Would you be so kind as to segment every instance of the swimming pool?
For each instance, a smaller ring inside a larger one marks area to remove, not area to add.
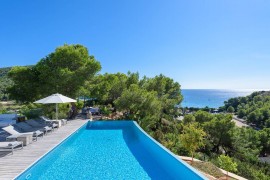
[[[195,170],[184,162],[180,161],[170,152],[150,137],[133,121],[97,121],[93,122],[89,122],[55,148],[15,179],[103,179],[207,179]]]

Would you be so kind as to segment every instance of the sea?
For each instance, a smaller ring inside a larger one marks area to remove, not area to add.
[[[210,108],[218,108],[224,105],[224,101],[226,101],[231,98],[237,97],[241,97],[249,95],[254,92],[257,91],[261,91],[263,90],[245,89],[217,89],[182,89],[181,92],[184,98],[181,104],[181,107],[192,107],[203,108],[207,106]],[[1,141],[1,136],[3,132],[0,127],[0,139]]]
[[[207,106],[211,108],[217,108],[224,105],[224,101],[226,101],[231,98],[247,96],[256,91],[260,91],[262,90],[246,89],[182,89],[181,92],[184,98],[181,104],[181,107],[193,107],[202,108]]]

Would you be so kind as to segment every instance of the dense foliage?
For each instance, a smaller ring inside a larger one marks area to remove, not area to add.
[[[180,136],[180,140],[181,144],[184,148],[188,150],[188,151],[192,156],[192,162],[193,160],[194,154],[197,150],[205,145],[205,143],[204,138],[206,134],[203,130],[202,127],[201,129],[197,123],[190,123],[183,127],[183,131],[181,135]]]
[[[245,119],[249,123],[259,128],[270,127],[270,92],[260,91],[262,92],[255,92],[248,96],[244,97],[242,97],[232,98],[225,102],[225,104],[224,109],[229,111],[232,112],[236,111],[235,112],[239,118]]]
[[[11,67],[3,67],[5,68],[0,68],[0,78],[1,78],[7,75],[8,72],[10,71]]]
[[[265,128],[259,131],[249,128],[237,128],[232,120],[232,114],[215,114],[207,113],[211,110],[207,107],[194,113],[189,114],[185,108],[181,110],[176,105],[182,101],[180,85],[172,79],[161,74],[152,78],[144,77],[140,78],[138,73],[97,74],[101,67],[100,63],[92,56],[88,54],[88,50],[84,47],[80,45],[65,45],[60,47],[33,66],[29,67],[14,67],[9,71],[9,76],[14,84],[8,89],[11,97],[16,100],[22,102],[27,103],[21,110],[27,117],[32,118],[39,116],[42,111],[50,112],[52,117],[54,109],[53,105],[41,106],[28,103],[57,92],[74,98],[80,96],[86,96],[90,97],[91,104],[99,106],[105,115],[120,114],[116,119],[131,119],[137,121],[144,130],[176,154],[195,157],[203,160],[210,161],[218,166],[220,165],[226,167],[233,162],[234,167],[237,167],[238,174],[250,179],[270,179],[270,165],[259,162],[258,157],[265,154],[270,153],[270,130],[269,126],[270,122],[270,96],[266,93],[262,92],[256,93],[246,97],[229,99],[221,109],[223,109],[231,113],[236,112],[240,118],[247,119],[248,122],[255,124],[259,127]],[[59,106],[61,117],[65,117],[68,107],[63,104]],[[182,122],[175,119],[181,113],[185,116]],[[82,108],[82,102],[77,102],[78,107]]]
[[[13,67],[8,75],[12,80],[15,84],[9,89],[10,97],[18,101],[25,102],[31,102],[40,98],[45,97],[54,93],[61,93],[67,96],[75,98],[79,91],[86,81],[93,77],[101,68],[100,64],[93,56],[89,55],[87,48],[86,48],[81,45],[63,45],[65,46],[58,47],[55,51],[39,61],[36,65],[29,67]]]
[[[10,78],[9,79],[7,75],[8,73],[11,69],[11,67],[8,67],[4,68],[0,68],[0,100],[3,99],[7,99],[8,93],[7,94],[7,90],[12,84],[12,80]]]
[[[120,111],[124,114],[123,118],[136,120],[141,126],[157,136],[159,131],[157,129],[161,130],[161,126],[162,122],[172,122],[174,117],[177,113],[175,105],[180,103],[182,100],[182,96],[180,92],[180,85],[164,75],[159,75],[152,78],[143,77],[141,80],[139,77],[139,73],[132,73],[128,72],[127,74],[120,73],[112,74],[105,73],[105,74],[96,76],[93,80],[89,81],[82,92],[91,97],[95,97],[98,105],[106,105],[113,108],[116,111]]]
[[[232,163],[235,168],[237,165],[237,174],[238,174],[249,179],[270,179],[270,164],[261,163],[258,158],[259,156],[269,152],[270,148],[270,129],[268,128],[258,131],[251,128],[240,128],[235,126],[234,122],[232,122],[232,114],[213,114],[203,111],[198,111],[195,113],[186,115],[182,122],[176,124],[181,124],[182,128],[177,129],[177,133],[181,135],[184,129],[194,123],[199,123],[200,126],[206,134],[205,142],[205,146],[197,151],[196,157],[203,160],[207,160],[211,161],[218,166],[221,166],[230,171],[235,171],[228,168],[233,167],[227,164]],[[169,136],[165,135],[167,138],[161,142],[177,154],[192,156],[189,152],[189,148],[186,148],[182,141],[175,141],[175,136],[171,135]],[[168,135],[172,133],[164,133]],[[222,156],[219,155],[226,155],[226,157]],[[227,159],[231,158],[231,160]]]
[[[228,173],[228,171],[233,172],[237,172],[237,165],[234,161],[233,163],[232,157],[231,159],[229,156],[224,155],[220,155],[218,158],[218,161],[221,168],[227,171],[227,175]]]

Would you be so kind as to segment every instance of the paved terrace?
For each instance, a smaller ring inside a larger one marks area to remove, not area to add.
[[[68,124],[51,133],[50,133],[42,138],[38,138],[37,142],[35,141],[21,149],[15,150],[13,155],[9,154],[5,152],[0,152],[0,180],[8,180],[13,179],[19,174],[27,168],[33,163],[65,139],[71,134],[74,132],[84,124],[88,121],[84,120],[81,120],[77,119],[78,120],[73,120],[68,122]]]

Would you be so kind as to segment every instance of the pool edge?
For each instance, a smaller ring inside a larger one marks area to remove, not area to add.
[[[149,138],[161,148],[171,155],[174,159],[180,162],[186,166],[194,173],[203,179],[208,180],[208,178],[201,173],[196,169],[184,161],[176,157],[176,156],[178,156],[173,153],[168,149],[160,143],[157,141],[142,129],[136,121],[130,120],[131,121],[132,121],[135,126],[145,135]]]
[[[209,179],[206,177],[200,172],[187,163],[177,157],[177,156],[164,146],[153,138],[146,132],[142,129],[136,121],[132,120],[121,120],[124,121],[128,121],[138,128],[138,130],[147,137],[154,143],[163,150],[169,154],[172,158],[181,163],[188,169],[198,177],[202,179]],[[66,141],[73,135],[80,130],[85,126],[87,126],[88,123],[94,122],[96,121],[85,120],[85,122],[80,126],[76,129],[70,134],[57,144],[51,148],[44,154],[37,159],[37,160],[32,163],[18,174],[14,179],[16,179],[20,178],[21,175],[29,169],[36,164],[43,158],[59,146]],[[102,121],[110,121],[112,122],[116,120],[99,120]]]

